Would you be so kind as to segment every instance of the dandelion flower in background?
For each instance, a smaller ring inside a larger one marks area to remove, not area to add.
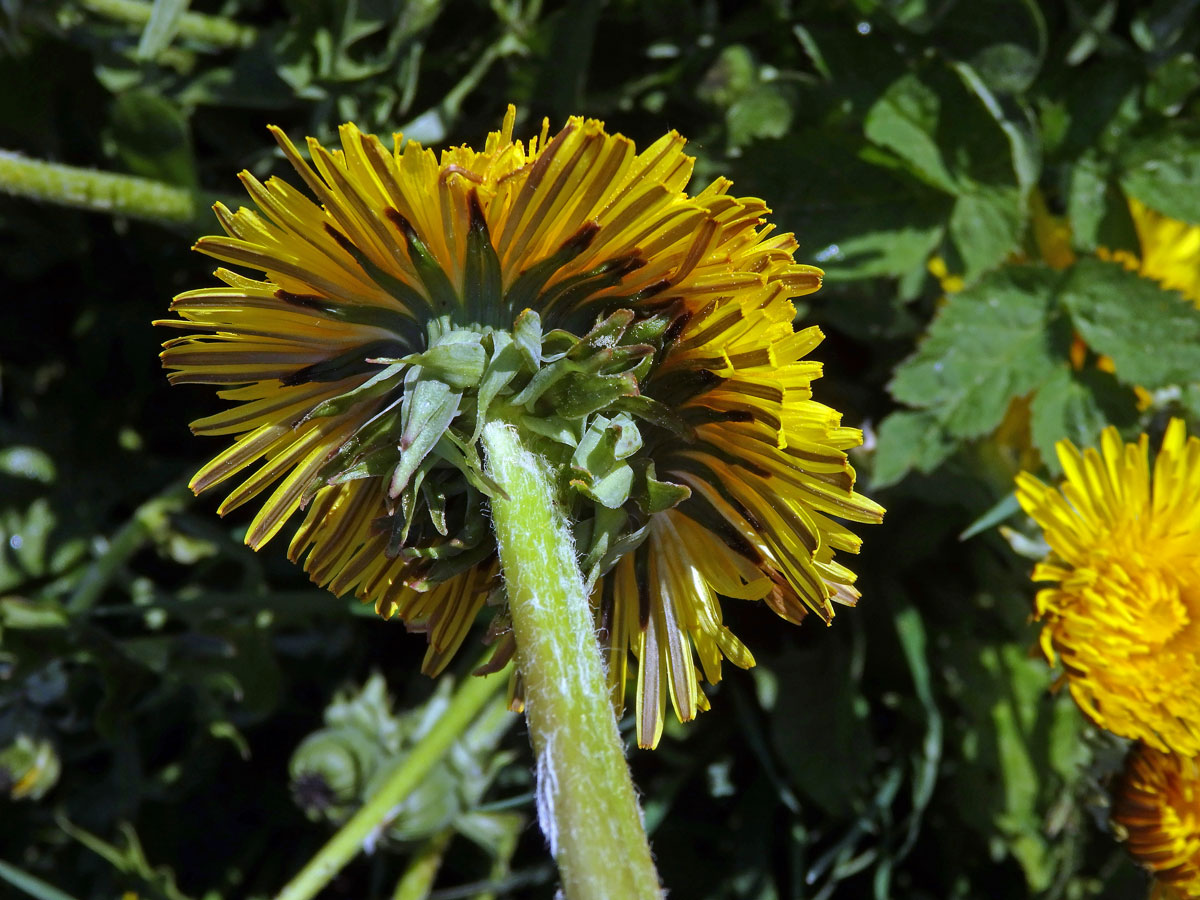
[[[1140,744],[1131,752],[1116,791],[1113,806],[1113,822],[1133,857],[1154,875],[1156,883],[1155,897],[1200,900],[1200,762],[1196,758],[1162,752]]]
[[[201,238],[196,249],[266,278],[217,269],[222,285],[177,296],[168,325],[188,333],[163,345],[172,382],[217,384],[233,408],[193,423],[195,433],[236,438],[191,481],[197,493],[234,479],[223,514],[271,490],[247,531],[246,543],[258,550],[298,511],[305,514],[288,551],[319,585],[355,595],[429,636],[424,670],[433,675],[448,663],[487,600],[500,601],[496,548],[486,509],[492,486],[479,457],[478,437],[485,422],[499,417],[540,438],[539,451],[558,473],[609,662],[614,701],[622,703],[629,652],[638,659],[639,740],[656,743],[668,693],[681,720],[705,707],[693,655],[710,682],[719,679],[721,656],[751,666],[752,656],[723,626],[717,595],[763,600],[789,622],[812,610],[829,620],[833,602],[854,603],[853,573],[833,560],[835,550],[857,551],[859,540],[831,517],[877,522],[883,510],[854,491],[854,473],[844,453],[862,439],[810,393],[821,366],[804,358],[822,339],[816,327],[794,331],[792,298],[818,289],[821,271],[793,262],[796,240],[765,225],[763,201],[729,196],[730,181],[719,179],[693,197],[685,193],[694,163],[672,132],[642,151],[595,120],[572,118],[559,133],[516,142],[512,108],[480,152],[463,146],[436,154],[396,134],[394,151],[350,124],[340,128],[341,150],[308,141],[310,164],[277,128],[275,138],[317,202],[281,179],[240,176],[259,210],[215,208],[227,236]],[[498,666],[514,652],[502,609],[492,628]]]
[[[1171,420],[1151,472],[1146,434],[1133,444],[1124,444],[1114,428],[1104,430],[1100,449],[1078,450],[1067,440],[1056,447],[1066,477],[1061,489],[1047,486],[1025,471],[1017,476],[1017,497],[1025,511],[1042,527],[1051,552],[1033,571],[1034,581],[1051,583],[1036,594],[1036,615],[1044,624],[1040,639],[1048,660],[1062,662],[1070,691],[1084,712],[1098,725],[1121,736],[1141,740],[1155,749],[1192,755],[1200,753],[1200,545],[1200,439],[1186,436],[1183,421]]]
[[[1165,289],[1179,291],[1195,305],[1200,306],[1200,226],[1171,218],[1148,207],[1136,198],[1130,197],[1128,203],[1140,246],[1140,258],[1126,251],[1100,251],[1099,256],[1121,262],[1129,269],[1157,282]]]

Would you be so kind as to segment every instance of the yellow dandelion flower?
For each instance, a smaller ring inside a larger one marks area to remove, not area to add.
[[[1114,796],[1113,822],[1131,854],[1155,876],[1157,896],[1200,900],[1200,761],[1193,757],[1161,752],[1145,745],[1139,745],[1131,752]]]
[[[1200,226],[1171,218],[1148,207],[1138,199],[1129,197],[1128,204],[1138,238],[1140,257],[1126,251],[1111,251],[1103,248],[1097,252],[1103,258],[1119,261],[1127,268],[1155,281],[1167,289],[1179,291],[1195,305],[1200,306]]]
[[[707,678],[717,680],[721,653],[746,666],[752,657],[722,626],[715,594],[760,599],[793,622],[809,607],[829,619],[832,600],[853,601],[853,574],[832,560],[834,549],[857,550],[858,540],[829,516],[877,522],[881,509],[853,492],[854,474],[844,455],[862,436],[810,397],[820,365],[800,359],[822,339],[816,328],[794,333],[792,298],[818,289],[821,270],[794,263],[795,238],[773,233],[762,200],[729,196],[730,181],[721,178],[693,197],[684,192],[694,165],[674,131],[642,151],[595,120],[573,118],[554,136],[547,126],[527,144],[513,138],[514,109],[478,152],[464,145],[437,154],[396,134],[394,150],[349,124],[340,129],[341,150],[308,140],[309,163],[278,128],[273,135],[317,202],[282,180],[240,176],[259,210],[215,208],[227,236],[202,238],[195,249],[266,276],[261,280],[218,268],[223,286],[185,292],[171,306],[180,318],[161,323],[190,333],[163,345],[172,382],[217,384],[233,408],[193,423],[198,434],[237,436],[191,483],[197,493],[236,478],[222,515],[271,488],[245,539],[257,550],[303,509],[289,552],[318,584],[355,595],[428,635],[427,673],[444,668],[489,597],[499,601],[496,548],[486,512],[493,486],[480,465],[479,431],[497,411],[545,440],[541,449],[558,471],[599,620],[612,648],[614,693],[622,692],[629,649],[638,657],[643,743],[657,740],[666,686],[682,719],[704,705],[692,664],[693,644]],[[498,665],[514,651],[502,614],[493,627]]]
[[[821,375],[821,364],[803,359],[823,338],[817,327],[792,331],[793,306],[778,287],[761,300],[735,305],[712,304],[675,322],[678,336],[646,383],[645,392],[673,406],[692,431],[688,442],[665,437],[649,449],[658,473],[691,490],[686,502],[651,516],[643,546],[623,557],[595,589],[610,681],[618,706],[623,696],[628,650],[637,658],[637,731],[640,746],[653,746],[659,738],[667,694],[678,718],[685,722],[707,706],[693,658],[693,647],[705,680],[719,682],[722,656],[743,668],[753,665],[753,656],[722,623],[718,595],[763,601],[784,620],[798,623],[810,609],[828,623],[834,614],[833,603],[856,604],[855,574],[833,560],[835,550],[857,553],[862,541],[831,517],[869,523],[881,521],[882,508],[854,492],[855,474],[844,452],[862,443],[861,431],[842,426],[840,414],[812,399],[811,382]]]
[[[1017,497],[1025,511],[1041,526],[1052,552],[1033,571],[1033,580],[1053,583],[1036,594],[1036,616],[1044,622],[1041,644],[1050,663],[1061,660],[1072,695],[1086,714],[1098,725],[1124,737],[1142,740],[1156,749],[1200,754],[1200,542],[1200,439],[1186,436],[1183,421],[1170,421],[1151,474],[1146,434],[1133,444],[1124,444],[1114,428],[1104,430],[1100,450],[1079,451],[1065,439],[1056,446],[1066,479],[1060,490],[1046,485],[1026,471],[1017,476]]]

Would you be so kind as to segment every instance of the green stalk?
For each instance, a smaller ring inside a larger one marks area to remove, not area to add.
[[[650,900],[662,897],[617,728],[584,586],[578,569],[573,542],[557,500],[553,478],[541,460],[526,448],[516,428],[495,420],[481,431],[489,473],[507,495],[492,497],[491,508],[517,645],[516,661],[525,686],[526,717],[536,758],[537,806],[541,826],[559,867],[566,900]]]
[[[445,851],[454,835],[453,828],[447,828],[427,840],[414,856],[394,891],[392,900],[427,900],[443,860]]]
[[[152,536],[156,529],[160,529],[169,516],[183,508],[193,495],[182,482],[167,488],[160,494],[144,502],[113,536],[79,579],[65,608],[73,615],[84,613],[93,608],[118,571]]]
[[[223,47],[249,47],[254,41],[257,33],[253,27],[237,23],[225,18],[186,11],[179,19],[176,34],[184,38]],[[145,25],[150,19],[154,4],[141,0],[80,0],[80,5],[91,12],[109,19],[134,25]]]
[[[356,813],[279,893],[276,900],[310,900],[348,863],[356,856],[373,833],[386,826],[397,808],[445,755],[497,691],[507,683],[508,674],[506,670],[483,677],[466,677],[441,717],[391,774],[376,794]]]
[[[140,177],[82,168],[27,158],[11,151],[0,150],[0,192],[109,214],[130,216],[153,221],[187,224],[195,221],[202,207],[203,199],[191,190]]]

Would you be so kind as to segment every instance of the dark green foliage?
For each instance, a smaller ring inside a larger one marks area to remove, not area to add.
[[[751,900],[782,898],[1133,898],[1146,887],[1105,828],[1105,791],[1122,749],[1087,726],[1034,649],[1028,561],[1012,551],[1038,549],[1006,500],[1019,467],[1054,472],[1054,441],[1093,442],[1105,424],[1156,434],[1168,414],[1200,418],[1200,312],[1180,295],[1092,254],[1098,249],[1139,251],[1126,195],[1181,220],[1200,223],[1200,23],[1193,0],[1034,2],[1030,0],[778,0],[750,5],[702,0],[358,0],[157,0],[137,24],[103,17],[88,0],[0,2],[0,147],[43,159],[136,174],[222,198],[238,195],[237,172],[286,173],[264,126],[330,141],[343,120],[384,135],[400,130],[427,143],[479,142],[514,101],[522,137],[575,112],[601,117],[643,145],[673,127],[691,138],[700,187],[720,173],[773,206],[773,222],[799,236],[799,260],[826,268],[826,289],[803,303],[802,319],[827,331],[816,395],[869,433],[855,459],[864,490],[890,508],[883,526],[863,530],[860,607],[840,611],[831,628],[783,626],[759,605],[727,600],[726,619],[760,663],[749,673],[728,667],[707,714],[631,760],[663,878],[675,897]],[[310,821],[290,793],[288,762],[337,695],[381,671],[400,711],[430,700],[434,685],[417,673],[424,639],[314,588],[283,557],[287,533],[256,556],[240,545],[249,515],[216,519],[214,499],[192,500],[183,483],[220,445],[188,434],[187,423],[219,408],[207,391],[168,388],[154,358],[163,335],[149,327],[174,293],[207,283],[209,264],[186,248],[216,221],[176,229],[0,198],[0,773],[0,894],[108,899],[128,890],[150,899],[271,897],[331,833],[327,823]],[[578,489],[602,508],[636,489],[653,505],[676,502],[675,488],[621,463],[616,431],[595,435]],[[413,848],[394,842],[349,867],[324,896],[388,898]],[[488,787],[483,809],[532,812],[528,746],[520,727],[496,741],[507,764]],[[539,833],[527,829],[497,897],[553,897],[555,880]],[[1042,259],[1029,213],[1033,189],[1069,224],[1076,263],[1058,270]],[[436,897],[492,872],[480,836],[450,844]],[[599,565],[614,530],[600,513],[585,537]],[[964,281],[949,293],[928,272],[933,256]],[[618,406],[611,424],[667,411]],[[33,771],[26,797],[5,799],[18,776]],[[1011,547],[991,526],[1006,520]]]

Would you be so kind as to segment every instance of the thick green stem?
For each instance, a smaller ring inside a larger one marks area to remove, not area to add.
[[[459,687],[443,715],[397,767],[375,795],[348,821],[277,896],[276,900],[311,900],[351,860],[359,853],[370,836],[387,825],[397,808],[445,755],[497,691],[507,683],[508,675],[506,671],[482,677],[468,677]]]
[[[492,497],[491,507],[517,646],[517,663],[525,688],[526,715],[536,757],[537,803],[540,822],[559,867],[564,894],[568,900],[648,900],[662,896],[615,721],[587,597],[575,557],[573,542],[558,504],[553,482],[542,461],[525,447],[516,429],[503,422],[490,422],[481,432],[489,473],[507,495]]]
[[[186,11],[180,17],[176,33],[181,37],[218,46],[231,47],[249,47],[254,41],[257,33],[253,27],[237,23],[225,18]],[[154,4],[141,0],[81,0],[81,6],[93,13],[110,19],[135,25],[145,25],[150,19]]]
[[[195,221],[204,201],[193,191],[145,178],[76,167],[27,158],[11,151],[0,150],[0,192],[105,213],[130,216],[160,222],[190,223]]]
[[[426,900],[431,891],[438,872],[441,866],[444,854],[454,834],[453,828],[448,828],[436,834],[423,844],[411,860],[405,872],[394,891],[392,900]]]

